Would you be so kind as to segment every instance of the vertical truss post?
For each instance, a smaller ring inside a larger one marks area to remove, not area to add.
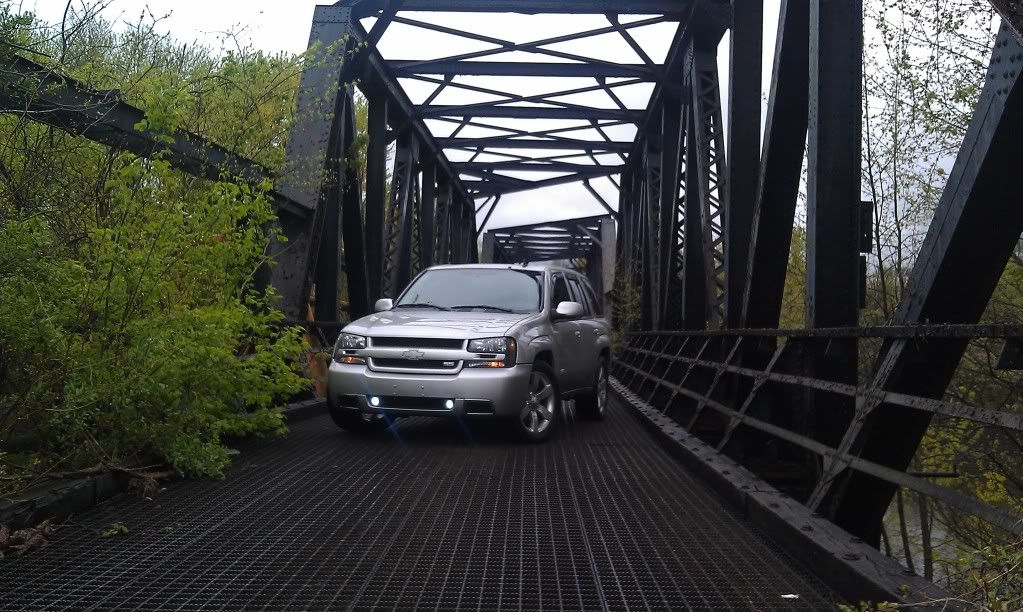
[[[658,272],[659,238],[658,226],[661,177],[661,159],[660,152],[654,148],[654,143],[657,139],[648,137],[644,158],[642,198],[642,217],[640,230],[642,234],[641,271],[642,278],[641,295],[641,325],[644,330],[659,329],[660,301],[659,276]]]
[[[436,238],[437,185],[437,171],[436,160],[431,156],[423,160],[422,169],[422,208],[421,212],[422,234],[421,267],[425,269],[433,266],[437,243]]]
[[[619,227],[616,239],[617,253],[617,266],[625,274],[632,266],[631,255],[631,218],[633,207],[632,196],[632,170],[627,170],[622,174],[621,187],[619,191]]]
[[[334,123],[335,134],[332,134],[329,152],[328,165],[322,186],[321,200],[322,212],[322,224],[319,235],[319,251],[315,260],[314,284],[315,288],[314,317],[315,321],[339,321],[341,317],[341,275],[343,254],[341,233],[342,221],[344,162],[344,152],[346,127],[342,118],[347,111],[349,96],[347,91],[340,95]]]
[[[732,32],[730,40],[730,55],[728,133],[727,199],[724,203],[727,222],[725,237],[725,324],[731,328],[742,327],[742,309],[747,277],[752,218],[756,199],[760,154],[763,0],[732,0]]]
[[[699,156],[693,107],[690,107],[687,117],[687,142],[686,193],[684,216],[683,261],[684,270],[683,279],[683,325],[686,330],[697,330],[706,329],[708,317],[708,280],[703,237],[702,207],[704,184],[700,179],[698,165],[692,162]]]
[[[371,296],[368,285],[367,262],[363,221],[361,183],[358,163],[351,145],[357,140],[357,129],[354,100],[349,89],[344,122],[346,131],[345,140],[349,148],[346,153],[344,172],[344,186],[342,202],[342,227],[344,251],[344,267],[347,280],[349,308],[349,320],[355,320],[371,313]]]
[[[287,242],[273,241],[269,250],[276,263],[270,270],[270,281],[281,296],[281,309],[290,317],[306,319],[314,273],[325,283],[324,292],[329,293],[337,287],[329,287],[330,268],[340,264],[328,262],[319,270],[318,262],[321,251],[321,234],[328,225],[327,243],[323,248],[331,258],[340,258],[338,231],[338,160],[345,150],[343,129],[338,118],[345,108],[346,98],[341,77],[346,50],[350,48],[350,37],[353,30],[350,8],[320,6],[315,9],[309,47],[321,48],[320,55],[302,72],[296,104],[298,120],[291,129],[287,147],[287,156],[291,163],[290,174],[280,185],[281,190],[311,213],[305,216],[283,215],[275,231],[286,236]],[[323,313],[334,316],[331,320],[337,320],[335,311]]]
[[[861,154],[862,10],[862,0],[812,0],[811,5],[810,32],[810,66],[807,204],[807,279],[806,312],[808,328],[857,326],[859,303]],[[855,338],[814,344],[811,364],[813,375],[823,379],[855,385],[857,378],[857,346]],[[825,401],[811,403],[814,433],[819,441],[833,446],[838,443],[851,417],[852,403],[827,395]],[[818,393],[813,399],[822,399]]]
[[[392,179],[387,230],[386,255],[384,261],[384,291],[386,296],[395,298],[410,280],[411,276],[416,212],[415,214],[416,199],[414,194],[416,178],[416,140],[408,129],[398,137],[395,150],[395,162]]]
[[[705,302],[701,321],[686,321],[687,329],[716,328],[721,322],[724,305],[724,229],[726,221],[723,215],[722,202],[728,200],[726,182],[723,137],[715,42],[696,39],[692,45],[692,64],[690,75],[692,98],[691,117],[692,123],[687,140],[692,143],[691,154],[687,156],[687,168],[696,171],[687,175],[686,240],[687,253],[700,249]],[[697,317],[694,303],[686,312],[690,318]],[[697,269],[687,267],[687,275]],[[697,289],[691,298],[702,292]],[[701,224],[697,233],[696,221]],[[697,209],[700,213],[692,215]]]
[[[660,310],[659,329],[672,330],[681,329],[682,319],[679,307],[682,293],[681,280],[675,265],[679,248],[678,237],[680,182],[683,134],[681,101],[676,97],[666,93],[663,100],[661,127],[661,158],[659,216],[659,246],[658,269],[659,281],[657,286],[660,294],[657,306]]]
[[[483,235],[482,249],[481,252],[480,262],[483,263],[491,264],[496,262],[496,240],[495,236],[492,232],[488,232]]]
[[[469,263],[478,263],[480,255],[479,252],[479,237],[477,221],[473,201],[467,199],[466,214],[466,223],[467,235],[470,241],[468,255],[469,259]],[[500,198],[496,201],[495,206],[500,203]]]
[[[923,323],[971,324],[979,321],[1023,232],[1023,208],[1015,204],[1019,197],[1019,162],[1023,153],[1023,47],[1005,23],[996,40],[983,91],[912,272],[908,288],[892,321],[896,325]],[[906,470],[929,424],[931,413],[869,400],[857,405],[856,417],[837,449],[900,471]],[[967,346],[966,340],[948,339],[923,342],[889,341],[882,347],[882,356],[868,389],[880,389],[940,399],[951,380]],[[854,471],[839,479],[842,465],[831,465],[810,498],[810,505],[830,515],[841,527],[869,541],[878,542],[881,520],[895,493],[894,485]]]
[[[368,97],[368,130],[366,192],[366,240],[368,287],[372,301],[378,298],[384,293],[383,278],[385,215],[387,209],[386,196],[386,179],[388,139],[387,135],[388,101],[385,91],[370,91]]]
[[[809,56],[809,4],[802,0],[781,0],[772,80],[765,129],[763,150],[753,219],[742,327],[755,328],[775,328],[779,326],[806,140],[808,120]]]
[[[451,250],[450,246],[451,232],[450,216],[452,197],[452,188],[449,181],[445,180],[439,185],[438,201],[436,215],[437,247],[435,260],[436,264],[449,264],[451,260]]]
[[[459,196],[455,196],[456,198],[453,202],[453,207],[450,220],[452,227],[452,264],[462,264],[466,263],[465,259],[466,243],[465,221],[466,217],[466,202]]]

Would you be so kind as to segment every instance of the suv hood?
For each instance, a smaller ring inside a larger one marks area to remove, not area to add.
[[[417,310],[403,310],[382,312],[365,317],[352,323],[345,328],[345,332],[364,336],[470,339],[504,336],[514,324],[536,315],[536,313],[527,314],[465,312],[452,312]]]

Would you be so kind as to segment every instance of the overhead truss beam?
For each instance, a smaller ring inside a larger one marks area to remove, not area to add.
[[[409,11],[448,12],[479,12],[541,14],[601,14],[610,12],[624,14],[680,14],[697,0],[484,0],[404,0],[402,8]],[[338,4],[353,7],[358,15],[367,16],[384,8],[387,4],[386,0],[343,0]]]
[[[442,60],[425,62],[413,60],[390,60],[390,64],[396,76],[405,77],[416,75],[504,76],[521,77],[625,78],[630,77],[653,80],[658,76],[658,71],[644,64],[578,63],[483,62],[479,61],[458,61]]]

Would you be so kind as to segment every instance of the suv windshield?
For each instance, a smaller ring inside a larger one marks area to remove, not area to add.
[[[457,310],[491,310],[499,312],[527,313],[538,312],[542,309],[542,272],[527,270],[482,268],[433,269],[424,273],[408,288],[397,302],[394,308],[431,308]]]

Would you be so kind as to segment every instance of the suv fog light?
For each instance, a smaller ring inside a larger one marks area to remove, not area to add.
[[[449,399],[445,403],[446,408],[450,410],[454,408],[455,404],[454,401]]]
[[[380,398],[378,397],[371,397],[370,400],[370,404],[375,407],[378,407],[380,404]]]

